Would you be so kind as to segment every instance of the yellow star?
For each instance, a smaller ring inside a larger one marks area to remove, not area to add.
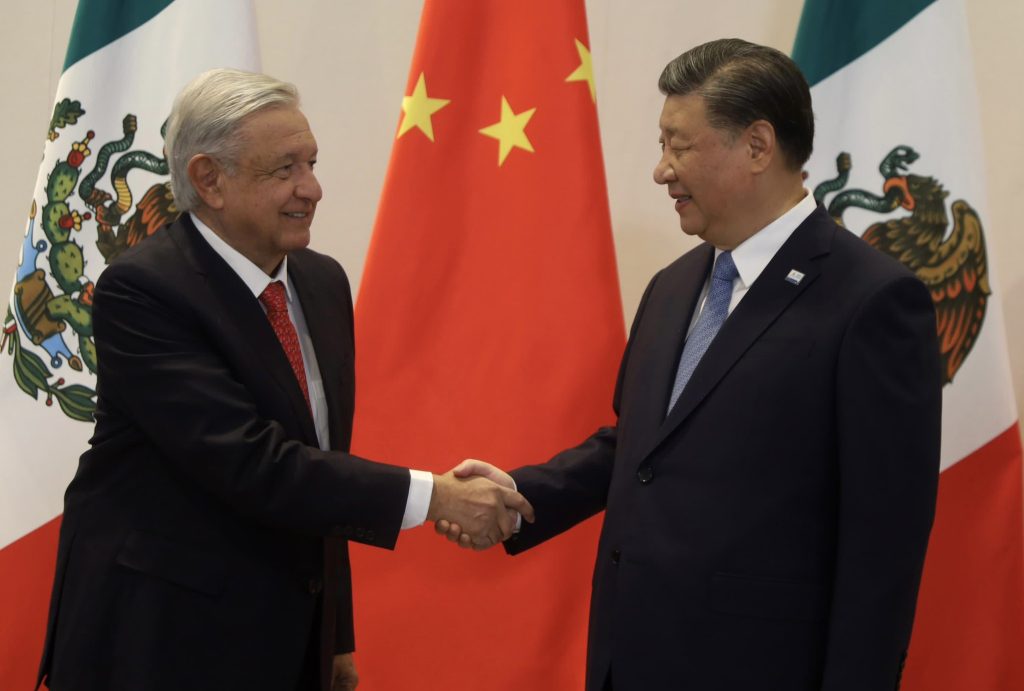
[[[596,104],[596,88],[593,73],[591,54],[585,45],[577,39],[575,41],[576,48],[580,58],[580,64],[573,73],[566,78],[565,82],[584,81],[588,83],[592,99]]]
[[[421,71],[416,85],[411,96],[403,97],[402,104],[403,116],[396,139],[415,127],[421,130],[431,142],[434,138],[431,116],[451,102],[447,99],[429,98],[427,92],[424,75]]]
[[[510,152],[514,148],[520,148],[530,152],[535,152],[532,145],[525,133],[525,128],[537,108],[532,108],[518,114],[514,113],[506,98],[502,95],[501,108],[501,118],[499,122],[479,130],[480,134],[499,140],[499,166],[501,166]]]

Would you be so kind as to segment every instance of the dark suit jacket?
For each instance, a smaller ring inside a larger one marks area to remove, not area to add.
[[[325,385],[333,451],[318,450],[314,425],[288,361],[258,301],[185,216],[126,253],[103,272],[97,284],[93,314],[99,363],[95,433],[66,495],[47,638],[40,673],[54,690],[293,690],[301,673],[314,679],[330,662],[331,653],[353,650],[351,597],[346,538],[392,548],[399,532],[409,485],[408,471],[348,456],[354,400],[352,308],[347,278],[336,261],[308,250],[289,254],[289,276],[302,305]]]
[[[648,287],[636,316],[621,367],[614,404],[619,421],[545,464],[513,471],[519,489],[535,507],[537,520],[506,544],[513,554],[548,539],[602,509],[607,509],[594,572],[588,652],[587,689],[599,691],[610,668],[615,691],[677,690],[890,691],[896,687],[909,641],[919,580],[934,512],[939,460],[941,384],[934,312],[928,291],[912,274],[831,221],[819,208],[793,233],[728,318],[667,419],[665,414],[687,326],[712,262],[713,247],[699,246],[657,274]],[[785,280],[792,268],[806,274],[797,286]]]

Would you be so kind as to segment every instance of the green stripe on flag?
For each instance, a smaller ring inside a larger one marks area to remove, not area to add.
[[[793,59],[799,65],[810,85],[813,86],[841,68],[872,49],[936,0],[806,0],[803,9],[793,49]]]
[[[145,23],[171,4],[172,0],[79,0],[72,29],[63,70],[67,70],[73,64]]]

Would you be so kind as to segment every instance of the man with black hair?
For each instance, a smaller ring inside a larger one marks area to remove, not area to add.
[[[658,84],[666,98],[660,121],[662,154],[653,175],[672,197],[683,231],[705,241],[655,275],[641,300],[622,361],[613,402],[618,422],[543,464],[506,473],[480,461],[465,461],[456,474],[480,474],[517,489],[535,506],[537,520],[504,543],[509,553],[519,553],[606,509],[593,580],[587,668],[587,690],[643,691],[678,690],[888,691],[898,687],[910,637],[918,587],[934,511],[939,468],[941,385],[935,317],[929,291],[906,269],[835,223],[803,186],[802,168],[812,151],[814,125],[809,88],[795,63],[777,50],[728,38],[694,47],[667,65]],[[438,530],[467,547],[475,544],[458,526],[439,521]]]

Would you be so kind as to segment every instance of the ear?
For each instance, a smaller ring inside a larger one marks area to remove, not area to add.
[[[226,173],[223,167],[213,158],[205,154],[197,154],[188,162],[187,171],[191,184],[206,206],[212,209],[221,209],[224,203],[223,182]]]
[[[767,169],[776,155],[777,142],[774,127],[767,120],[756,120],[747,127],[747,140],[753,173],[761,173]]]

